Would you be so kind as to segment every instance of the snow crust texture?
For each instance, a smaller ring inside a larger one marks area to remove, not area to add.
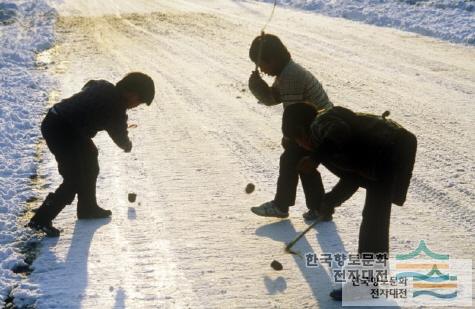
[[[156,81],[157,95],[150,107],[142,106],[129,112],[129,123],[138,125],[129,132],[134,145],[131,154],[124,153],[102,132],[94,140],[98,147],[101,170],[97,192],[99,205],[114,212],[110,220],[76,220],[75,202],[64,210],[53,223],[63,230],[60,238],[43,240],[31,274],[19,282],[11,279],[16,288],[11,292],[18,307],[55,308],[340,308],[328,295],[332,288],[332,272],[328,267],[306,268],[304,259],[284,253],[284,245],[309,225],[300,217],[306,208],[301,190],[288,220],[277,220],[255,216],[248,208],[273,199],[280,153],[282,106],[267,108],[258,104],[247,88],[247,80],[254,67],[248,57],[248,47],[269,16],[271,4],[252,1],[209,0],[69,0],[51,3],[59,14],[55,28],[56,47],[41,55],[39,62],[57,82],[55,100],[73,95],[90,79],[103,78],[115,83],[128,71],[144,71]],[[378,27],[280,6],[266,32],[277,34],[288,47],[294,59],[314,73],[323,84],[333,102],[360,112],[380,113],[390,109],[392,118],[417,135],[419,147],[414,176],[406,205],[392,208],[390,247],[392,254],[411,252],[423,239],[434,252],[446,253],[455,258],[472,258],[475,251],[474,132],[475,55],[471,46],[456,44],[391,28]],[[296,251],[324,253],[355,252],[365,192],[360,190],[349,201],[337,209],[333,222],[320,223],[294,246]],[[38,137],[37,123],[46,110],[46,96],[36,98],[30,88],[20,88],[10,96],[27,95],[29,128],[21,131],[31,137],[25,143],[34,143]],[[52,155],[41,145],[37,153],[41,162],[36,173],[43,184],[38,195],[41,199],[61,181]],[[17,171],[34,152],[32,146],[14,156],[10,174],[3,176],[2,190],[14,188]],[[327,191],[337,180],[322,167],[321,171]],[[283,264],[283,270],[277,273],[269,266],[273,259]],[[11,193],[10,199],[29,196],[25,181],[25,192]],[[257,187],[252,194],[245,194],[244,187],[251,182]],[[11,231],[17,231],[14,215],[7,221]],[[16,149],[10,137],[2,149]],[[31,171],[25,167],[21,179],[28,179]],[[128,202],[130,192],[138,194],[135,202]],[[49,26],[36,35],[49,34]],[[13,123],[11,113],[4,123]],[[18,261],[14,251],[9,256]],[[11,232],[11,241],[18,238]]]
[[[391,27],[453,42],[475,45],[475,1],[471,0],[277,0],[277,3],[329,16],[338,17],[362,22],[379,26]],[[259,0],[273,3],[275,0]]]
[[[48,96],[48,88],[50,84],[41,66],[36,64],[36,54],[50,47],[53,42],[53,26],[56,12],[43,1],[21,0],[20,1],[0,3],[0,159],[0,308],[12,287],[19,282],[19,276],[13,273],[12,269],[23,265],[24,256],[20,252],[19,244],[31,239],[28,232],[19,224],[18,219],[25,208],[25,202],[35,194],[31,190],[37,163],[35,153],[39,134],[38,121],[43,113]]]

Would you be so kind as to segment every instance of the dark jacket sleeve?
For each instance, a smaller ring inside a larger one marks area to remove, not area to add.
[[[127,114],[124,112],[122,113],[117,113],[111,120],[107,129],[106,129],[109,135],[112,139],[116,145],[124,150],[130,150],[131,142],[128,136]]]

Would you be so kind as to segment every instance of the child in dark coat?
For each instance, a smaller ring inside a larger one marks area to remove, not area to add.
[[[332,203],[323,203],[324,208],[319,210],[322,215],[333,213],[333,208],[346,200],[360,187],[366,188],[366,197],[360,229],[358,251],[360,253],[387,254],[389,249],[389,231],[391,207],[392,203],[402,206],[405,202],[415,160],[417,141],[415,136],[396,123],[386,118],[367,114],[355,113],[343,107],[336,107],[328,111],[320,113],[311,105],[303,103],[298,103],[287,108],[284,112],[282,130],[284,135],[312,153],[301,160],[298,167],[303,173],[311,172],[320,164],[324,165],[330,171],[340,178],[337,186],[340,190],[332,190]],[[331,295],[336,298],[341,297],[341,290],[337,290]]]
[[[105,80],[92,80],[86,83],[82,90],[71,97],[63,100],[50,108],[41,125],[41,131],[49,149],[54,155],[58,165],[58,170],[64,180],[54,193],[49,193],[45,200],[27,225],[33,229],[45,232],[47,236],[59,236],[59,230],[52,226],[52,221],[66,205],[71,204],[77,194],[78,198],[77,209],[77,219],[89,219],[110,217],[111,211],[98,206],[96,200],[96,181],[99,173],[98,152],[92,139],[98,131],[105,130],[117,145],[126,152],[131,152],[132,144],[128,136],[127,116],[126,111],[143,103],[150,105],[154,97],[155,92],[153,80],[143,73],[135,72],[127,75],[115,85]]]

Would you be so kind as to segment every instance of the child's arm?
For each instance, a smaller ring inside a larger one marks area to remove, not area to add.
[[[277,89],[273,87],[269,87],[265,81],[261,77],[258,71],[253,71],[249,79],[249,88],[252,93],[259,101],[259,103],[263,104],[267,106],[271,106],[276,105],[280,103],[280,97],[279,93]]]
[[[124,150],[126,152],[130,152],[132,148],[132,143],[129,138],[128,135],[127,115],[125,113],[120,115],[118,114],[116,118],[112,119],[107,131],[109,135],[117,146]]]

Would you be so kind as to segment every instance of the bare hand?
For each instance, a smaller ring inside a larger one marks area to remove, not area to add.
[[[252,72],[249,78],[248,85],[251,92],[257,99],[261,101],[265,99],[269,94],[270,90],[268,85],[267,84],[261,77],[258,71],[257,70]]]

